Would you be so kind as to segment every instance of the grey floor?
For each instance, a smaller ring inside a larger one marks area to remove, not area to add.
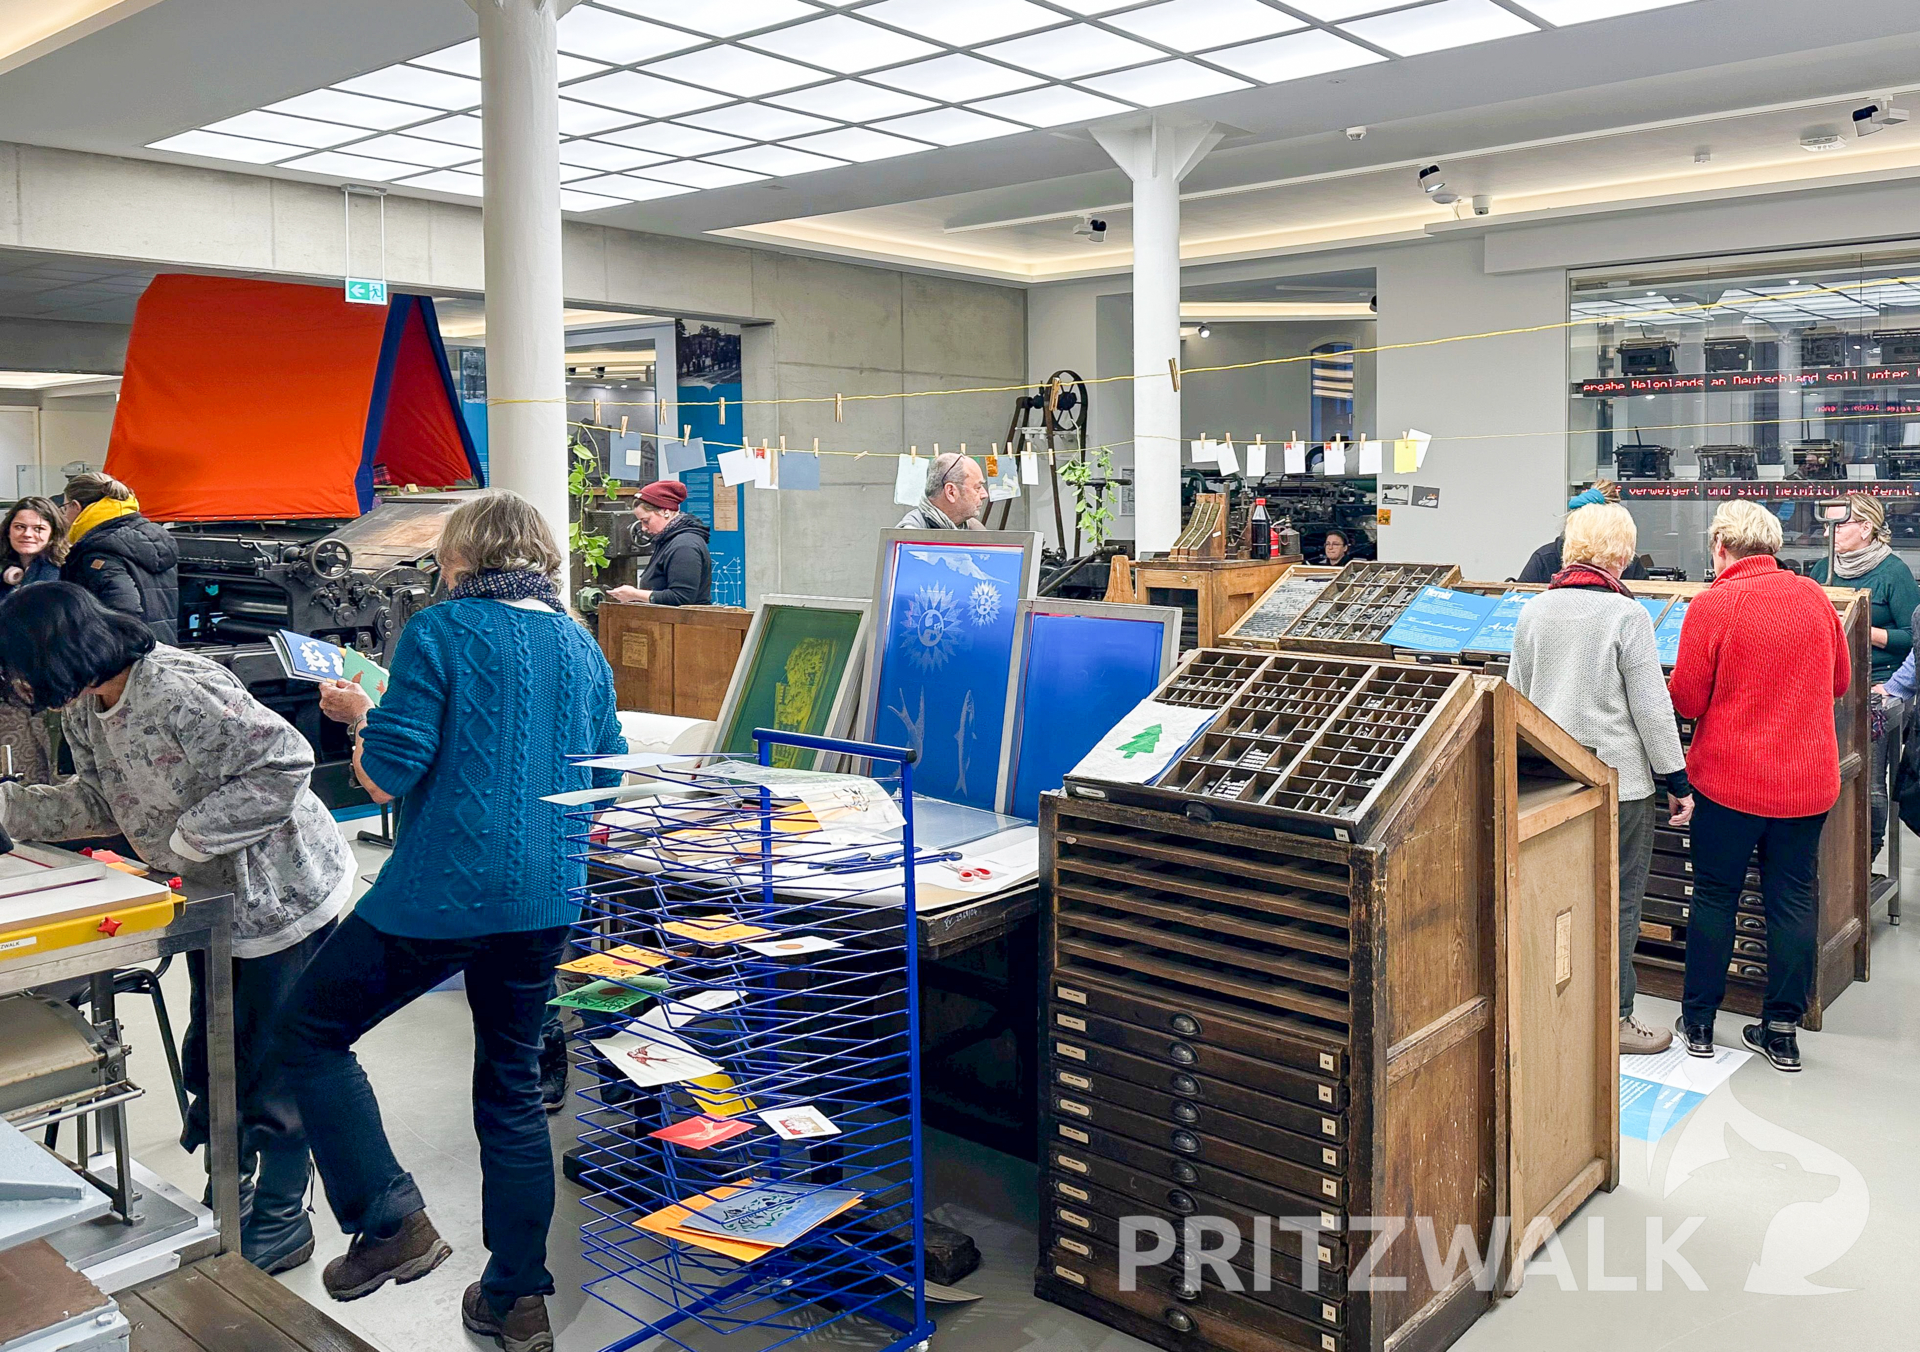
[[[1906,888],[1913,917],[1902,930],[1877,917],[1871,983],[1852,987],[1828,1014],[1825,1032],[1801,1035],[1806,1072],[1787,1077],[1754,1060],[1654,1147],[1626,1141],[1619,1189],[1591,1200],[1562,1231],[1566,1272],[1537,1271],[1455,1345],[1466,1352],[1546,1349],[1729,1352],[1777,1348],[1912,1349],[1920,1339],[1920,1290],[1914,1254],[1920,1219],[1920,852],[1920,840],[1906,836]],[[346,1246],[321,1203],[317,1260],[282,1280],[386,1352],[484,1346],[459,1329],[459,1295],[485,1264],[478,1215],[478,1153],[468,1105],[472,1039],[463,994],[428,995],[375,1031],[360,1047],[398,1156],[419,1182],[455,1256],[430,1278],[344,1306],[325,1299],[319,1267]],[[964,1285],[984,1299],[938,1312],[937,1345],[972,1352],[1140,1352],[1146,1345],[1032,1297],[1034,1174],[1032,1167],[945,1136],[930,1142],[929,1189],[937,1215],[973,1235],[986,1261]],[[633,1325],[579,1289],[597,1273],[580,1256],[578,1191],[563,1182],[549,1250],[559,1292],[550,1304],[560,1352],[593,1352],[629,1334]],[[132,1105],[136,1157],[196,1196],[202,1183],[197,1162],[183,1153],[147,1002],[129,998],[124,1003],[137,1075],[158,1090]],[[1666,1267],[1659,1290],[1647,1290],[1648,1225],[1656,1218],[1669,1239],[1699,1217],[1678,1250],[1705,1289],[1692,1289]],[[1673,1006],[1642,998],[1642,1017],[1670,1024]],[[572,1121],[554,1118],[555,1156],[572,1142]],[[1741,1018],[1722,1017],[1719,1041],[1738,1046]],[[173,1009],[185,1014],[185,975],[174,972]],[[384,856],[359,845],[363,873],[377,869]],[[832,1349],[835,1338],[816,1334],[805,1345]]]

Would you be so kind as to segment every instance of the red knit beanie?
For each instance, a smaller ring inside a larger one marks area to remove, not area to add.
[[[638,494],[640,501],[654,507],[666,510],[678,510],[687,499],[687,488],[677,480],[661,480],[646,485]]]

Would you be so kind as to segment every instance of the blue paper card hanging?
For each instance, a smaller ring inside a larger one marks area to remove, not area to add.
[[[818,491],[821,485],[821,461],[819,455],[809,451],[783,451],[779,453],[777,482],[779,489],[789,491]]]
[[[677,476],[689,470],[704,468],[708,464],[704,439],[695,437],[683,441],[664,438],[660,439],[660,471],[663,477]]]

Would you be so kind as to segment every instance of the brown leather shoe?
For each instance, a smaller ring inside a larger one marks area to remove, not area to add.
[[[409,1215],[398,1232],[387,1240],[373,1240],[363,1233],[355,1235],[346,1254],[328,1263],[323,1273],[323,1283],[330,1297],[340,1301],[350,1301],[369,1295],[390,1280],[403,1285],[428,1275],[451,1255],[452,1249],[439,1235],[423,1210]]]
[[[462,1303],[463,1324],[467,1331],[477,1336],[494,1338],[506,1352],[552,1352],[554,1341],[543,1296],[535,1295],[519,1298],[503,1318],[494,1313],[482,1290],[482,1284],[476,1281],[465,1290]]]

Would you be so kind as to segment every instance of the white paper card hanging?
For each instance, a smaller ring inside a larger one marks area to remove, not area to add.
[[[1227,444],[1216,444],[1215,462],[1223,475],[1238,475],[1240,467],[1236,449],[1229,443]]]
[[[911,507],[919,504],[925,495],[925,487],[927,472],[927,460],[910,454],[903,454],[898,457],[894,490],[894,501],[896,505]]]
[[[1287,474],[1306,474],[1306,447],[1304,442],[1297,440],[1291,440],[1283,444],[1283,472]]]
[[[1330,477],[1344,476],[1347,472],[1347,443],[1331,440],[1324,446],[1323,475]]]
[[[1425,457],[1433,439],[1432,435],[1416,429],[1410,429],[1407,434],[1407,438],[1415,443],[1415,469],[1421,468],[1424,464]]]
[[[732,487],[740,484],[755,482],[759,474],[758,463],[752,454],[745,450],[731,450],[719,453],[718,462],[723,486]]]
[[[1245,447],[1245,471],[1248,478],[1253,479],[1263,478],[1267,471],[1267,447],[1265,443],[1255,443]]]
[[[1191,462],[1196,465],[1214,463],[1216,457],[1217,443],[1204,439],[1195,439],[1190,442],[1190,452]]]
[[[1358,474],[1365,476],[1378,476],[1382,471],[1382,443],[1374,439],[1365,439],[1358,444]]]
[[[1040,481],[1040,466],[1038,454],[1030,451],[1020,452],[1020,468],[1021,482],[1026,485],[1038,485]]]

